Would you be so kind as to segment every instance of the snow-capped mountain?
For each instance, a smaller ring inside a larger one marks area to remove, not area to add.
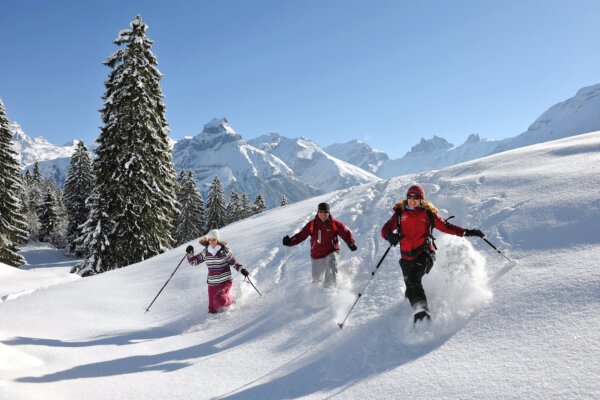
[[[216,175],[220,179],[228,197],[230,189],[234,189],[238,192],[246,192],[252,200],[260,191],[269,207],[279,204],[284,194],[292,202],[322,193],[318,188],[304,183],[295,177],[293,172],[282,160],[271,154],[247,143],[242,136],[232,129],[225,118],[215,119],[205,125],[202,132],[192,138],[186,138],[177,142],[173,149],[173,161],[176,170],[193,170],[204,193],[206,193],[210,184]]]
[[[589,132],[600,130],[600,83],[580,89],[575,96],[553,106],[546,111],[523,133],[515,137],[500,141],[494,151],[496,153],[529,145],[563,138]]]
[[[270,133],[248,141],[249,143],[283,160],[294,172],[296,177],[308,185],[314,186],[326,192],[366,183],[378,182],[379,178],[361,168],[331,156],[319,146],[305,137],[291,139],[275,133]]]
[[[378,177],[385,178],[446,167],[458,163],[472,160],[489,155],[534,144],[540,143],[594,131],[600,130],[600,84],[581,88],[575,96],[553,106],[546,111],[529,127],[527,131],[515,137],[501,140],[480,139],[478,135],[471,135],[463,145],[455,147],[443,139],[435,137],[429,140],[423,140],[402,158],[386,161],[377,172]]]
[[[372,148],[367,144],[359,140],[353,140],[345,143],[336,143],[324,148],[325,152],[339,159],[359,167],[374,174],[379,170],[383,163],[389,160],[388,156],[385,152]]]
[[[74,151],[75,147],[78,142],[77,140],[63,146],[57,146],[49,142],[43,137],[31,138],[25,133],[17,122],[10,122],[10,129],[13,134],[12,142],[15,150],[18,154],[18,159],[22,168],[32,165],[37,161],[39,162],[49,160],[54,160],[60,158],[70,158]]]
[[[377,172],[377,175],[383,178],[388,178],[401,175],[439,169],[452,165],[486,156],[493,153],[494,149],[497,147],[498,141],[482,139],[477,135],[473,134],[461,145],[456,147],[442,138],[435,136],[430,140],[421,139],[420,143],[416,145],[402,158],[386,161]]]

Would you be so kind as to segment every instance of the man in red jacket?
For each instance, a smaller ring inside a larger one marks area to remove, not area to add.
[[[338,240],[338,235],[344,240],[351,251],[355,251],[357,248],[351,232],[343,223],[334,219],[330,214],[330,208],[328,203],[320,203],[318,206],[318,212],[314,220],[309,221],[300,232],[291,237],[285,236],[282,241],[284,246],[293,246],[302,242],[309,236],[311,236],[311,250],[310,254],[312,262],[312,273],[313,283],[318,283],[323,281],[323,287],[332,288],[336,286],[336,281],[337,267],[340,255],[340,250]]]
[[[381,230],[381,236],[394,246],[400,243],[401,256],[400,263],[406,287],[405,295],[408,299],[414,311],[414,322],[430,318],[426,296],[421,281],[423,276],[430,271],[435,260],[435,253],[431,233],[434,228],[446,233],[458,236],[473,236],[484,237],[483,233],[477,229],[465,229],[447,222],[438,215],[438,210],[429,202],[425,201],[425,192],[420,186],[414,185],[407,190],[407,198],[399,202],[393,207],[394,213]]]

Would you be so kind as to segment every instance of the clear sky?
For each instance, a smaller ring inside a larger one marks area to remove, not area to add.
[[[0,96],[4,101],[9,119],[20,123],[29,137],[43,136],[59,146],[73,139],[83,139],[89,144],[97,137],[101,123],[99,113],[109,69],[101,63],[119,48],[112,42],[139,12],[148,27],[147,36],[155,41],[153,49],[164,77],[161,82],[172,139],[196,135],[212,117],[226,117],[233,128],[248,139],[273,131],[289,137],[305,136],[323,146],[358,138],[398,159],[423,137],[440,136],[459,146],[473,132],[484,138],[501,139],[522,133],[547,108],[574,95],[579,88],[600,83],[600,2],[595,0],[421,1],[290,0],[134,1],[0,0]]]

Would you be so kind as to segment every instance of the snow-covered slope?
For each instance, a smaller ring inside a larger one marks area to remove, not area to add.
[[[389,160],[388,155],[384,152],[373,148],[358,139],[344,143],[335,143],[323,149],[332,156],[361,168],[374,174],[379,170],[383,163]]]
[[[600,390],[600,347],[597,340],[600,329],[600,234],[600,206],[597,189],[600,185],[600,133],[596,132],[502,153],[443,169],[345,189],[279,208],[228,226],[220,232],[263,294],[262,298],[236,273],[233,289],[236,302],[226,314],[207,316],[206,267],[182,265],[147,314],[143,312],[182,259],[186,245],[127,268],[43,289],[0,303],[0,360],[0,394],[0,398],[15,399],[186,399],[190,398],[249,399],[385,399],[596,398]],[[456,215],[455,224],[481,228],[504,254],[518,262],[510,263],[481,240],[436,234],[439,249],[434,269],[423,279],[435,317],[431,326],[412,328],[410,308],[403,298],[404,285],[398,263],[398,248],[394,248],[376,271],[375,266],[388,247],[378,231],[391,214],[391,207],[413,182],[421,183],[443,216]],[[294,233],[313,217],[317,203],[330,201],[333,215],[350,226],[359,247],[353,254],[342,244],[339,288],[331,292],[311,285],[308,243],[286,249],[280,245],[282,236]],[[363,294],[341,331],[338,326],[359,294]]]
[[[290,139],[275,133],[271,133],[252,139],[249,143],[283,160],[294,172],[296,177],[307,184],[315,186],[326,192],[366,183],[377,182],[379,178],[363,169],[334,157],[325,152],[321,147],[305,137]]]
[[[284,194],[293,202],[320,193],[317,188],[306,184],[296,178],[293,172],[283,161],[269,153],[250,145],[228,125],[227,119],[213,119],[213,120],[204,126],[203,132],[194,137],[181,140],[176,143],[173,149],[173,161],[177,172],[181,169],[194,170],[200,185],[205,193],[216,175],[221,180],[228,196],[230,188],[240,192],[245,191],[252,200],[257,193],[261,192],[268,206],[279,205]]]

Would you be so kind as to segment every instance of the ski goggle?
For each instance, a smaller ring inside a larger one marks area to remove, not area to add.
[[[408,194],[407,197],[407,199],[413,199],[417,200],[422,198],[418,195],[412,195]]]

